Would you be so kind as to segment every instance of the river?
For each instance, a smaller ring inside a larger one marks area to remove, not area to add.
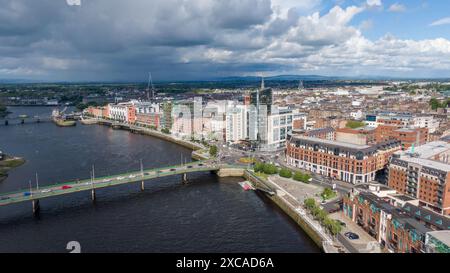
[[[147,180],[145,192],[141,192],[139,183],[97,190],[97,202],[92,204],[89,191],[41,200],[41,210],[38,217],[32,217],[31,203],[18,204],[0,208],[0,252],[68,252],[65,247],[69,241],[79,241],[82,252],[234,252],[279,252],[286,253],[319,252],[318,248],[304,232],[267,198],[254,192],[246,192],[239,186],[237,178],[219,178],[209,173],[188,174],[189,184],[183,185],[179,176]],[[23,157],[28,161],[24,165],[10,172],[9,177],[0,184],[0,192],[4,193],[22,188],[27,188],[30,180],[35,184],[35,174],[38,173],[40,185],[47,185],[69,180],[89,178],[91,166],[95,166],[96,177],[139,169],[141,158],[145,168],[160,167],[177,164],[184,158],[190,159],[190,150],[162,140],[96,125],[88,126],[79,124],[75,127],[62,128],[49,123],[0,126],[0,149],[7,153]],[[24,114],[45,116],[50,114],[52,109],[44,107],[10,107],[13,116]]]

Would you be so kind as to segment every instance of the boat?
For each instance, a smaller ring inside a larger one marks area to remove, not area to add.
[[[60,112],[58,109],[54,109],[52,113],[52,120],[54,121],[57,126],[64,127],[76,126],[76,121],[74,120],[67,119],[67,118],[64,114],[65,110],[66,112],[66,107],[64,110]]]
[[[238,184],[242,186],[241,187],[245,190],[243,191],[255,190],[255,189],[251,184],[250,182],[246,181],[242,182],[241,182]]]

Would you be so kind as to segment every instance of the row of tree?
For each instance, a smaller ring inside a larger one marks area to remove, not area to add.
[[[311,176],[308,174],[300,172],[299,171],[294,173],[290,170],[285,168],[278,169],[275,165],[260,162],[256,162],[254,166],[254,171],[258,173],[264,173],[268,175],[278,174],[282,177],[287,178],[292,178],[297,181],[305,183],[309,183]]]
[[[314,218],[316,220],[320,222],[331,234],[336,235],[342,231],[342,227],[341,223],[337,221],[330,218],[329,217],[327,212],[320,208],[320,207],[313,198],[309,198],[304,201],[304,205],[305,207]]]

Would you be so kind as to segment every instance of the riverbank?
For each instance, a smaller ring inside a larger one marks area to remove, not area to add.
[[[5,159],[1,160],[0,163],[0,182],[1,182],[7,178],[8,174],[9,171],[22,165],[26,162],[25,161],[23,158],[17,157],[6,156]]]
[[[205,160],[209,159],[209,154],[204,152],[208,149],[201,144],[194,142],[174,137],[174,136],[152,129],[144,127],[137,126],[119,122],[101,119],[89,119],[85,125],[91,125],[95,124],[108,126],[117,129],[121,129],[133,132],[158,138],[184,147],[192,150],[192,158],[196,160]]]
[[[333,238],[328,234],[325,231],[320,225],[308,216],[301,203],[294,198],[284,189],[269,180],[262,179],[258,177],[250,171],[244,171],[244,178],[250,181],[256,188],[261,187],[268,189],[276,193],[272,195],[266,195],[272,201],[290,217],[325,253],[339,253],[338,247],[334,243]]]

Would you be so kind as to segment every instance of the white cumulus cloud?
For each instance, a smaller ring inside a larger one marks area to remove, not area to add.
[[[445,17],[447,18],[443,18],[433,22],[433,23],[430,24],[430,26],[437,26],[450,24],[450,17]]]
[[[81,0],[66,0],[67,4],[71,6],[80,6],[81,4]]]

